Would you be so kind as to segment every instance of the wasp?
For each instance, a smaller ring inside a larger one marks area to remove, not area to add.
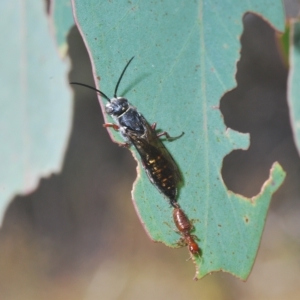
[[[102,126],[107,127],[111,127],[115,130],[120,132],[125,141],[124,146],[128,147],[133,144],[141,158],[142,164],[151,183],[156,186],[159,191],[169,199],[171,205],[175,208],[177,199],[178,185],[182,180],[180,172],[173,158],[161,141],[160,137],[165,136],[167,140],[171,141],[182,136],[184,133],[177,137],[170,137],[167,132],[156,133],[156,123],[150,125],[141,113],[132,105],[129,102],[126,98],[117,96],[118,88],[125,72],[134,57],[132,57],[125,66],[117,82],[114,93],[114,97],[110,98],[100,90],[82,83],[73,82],[70,84],[75,84],[87,87],[96,91],[109,102],[105,106],[105,112],[114,119],[115,123],[107,123]]]

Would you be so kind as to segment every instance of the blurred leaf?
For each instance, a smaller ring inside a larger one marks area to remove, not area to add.
[[[61,57],[65,57],[68,50],[67,36],[71,28],[74,24],[74,20],[72,12],[71,0],[52,0],[51,3],[51,9],[52,21],[54,32],[58,46]]]
[[[288,89],[288,100],[290,109],[291,123],[294,135],[295,142],[299,153],[300,153],[300,20],[291,20],[290,25],[290,31],[289,62],[290,70],[289,68]]]
[[[180,167],[184,178],[184,185],[181,189],[178,201],[190,219],[195,219],[195,232],[203,252],[203,258],[196,261],[199,269],[199,278],[213,271],[224,270],[244,279],[248,276],[254,261],[259,244],[271,196],[284,179],[284,173],[278,164],[273,167],[271,176],[257,197],[250,200],[227,191],[220,172],[224,156],[234,149],[248,147],[248,136],[226,129],[220,111],[216,109],[223,94],[235,86],[236,63],[239,57],[240,47],[239,39],[243,29],[242,20],[244,13],[249,10],[261,13],[280,30],[284,28],[284,19],[281,1],[202,1],[132,1],[100,2],[96,0],[74,0],[76,12],[75,17],[91,57],[96,82],[98,86],[101,78],[101,90],[111,97],[118,78],[127,61],[135,54],[135,59],[128,69],[119,89],[119,95],[127,97],[150,122],[157,122],[159,128],[168,131],[173,137],[185,131],[184,137],[171,143],[165,143]],[[133,190],[134,203],[141,220],[152,239],[176,248],[179,238],[172,220],[172,210],[168,202],[151,184],[139,163],[139,174]],[[115,140],[122,141],[120,134],[110,131]],[[135,158],[140,159],[133,148]],[[109,117],[105,115],[106,121],[112,121]]]
[[[12,197],[21,193],[28,193],[35,189],[41,176],[48,176],[53,172],[59,172],[68,140],[71,122],[71,95],[66,78],[68,66],[60,60],[52,38],[50,34],[46,12],[43,1],[28,0],[26,1],[2,1],[2,16],[0,22],[0,31],[2,43],[0,59],[1,70],[0,85],[1,96],[0,101],[0,161],[0,223],[7,206]]]

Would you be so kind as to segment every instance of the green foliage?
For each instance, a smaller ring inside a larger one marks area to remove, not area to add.
[[[283,30],[283,11],[281,1],[262,0],[226,2],[221,0],[199,1],[118,1],[74,0],[76,21],[85,41],[91,57],[96,82],[107,95],[111,96],[121,71],[130,57],[136,55],[120,86],[119,95],[126,96],[150,122],[158,122],[158,128],[168,131],[173,137],[185,131],[184,137],[166,145],[178,164],[184,178],[178,200],[181,206],[190,219],[194,220],[195,233],[204,256],[195,260],[199,278],[213,271],[223,270],[243,279],[247,278],[254,262],[272,193],[279,187],[284,178],[284,172],[278,164],[274,164],[269,177],[258,196],[248,199],[230,192],[223,183],[221,172],[223,157],[234,149],[247,148],[249,144],[248,136],[225,128],[221,114],[217,107],[223,94],[235,87],[236,63],[239,59],[240,43],[239,39],[242,32],[242,17],[248,11],[260,13],[278,29]],[[1,56],[0,141],[1,145],[0,198],[0,222],[11,197],[17,194],[29,192],[35,188],[40,177],[59,170],[68,138],[71,116],[70,92],[66,78],[67,68],[58,58],[49,30],[46,14],[41,1],[28,0],[25,4],[16,8],[8,2],[2,5],[3,16],[0,21],[1,39],[8,42],[3,44]],[[152,239],[173,247],[178,247],[179,236],[174,230],[172,211],[168,202],[151,184],[143,171],[137,153],[132,149],[133,153],[139,164],[137,180],[134,185],[133,194],[134,202],[141,220]],[[66,35],[73,22],[71,17],[69,1],[55,1],[53,13],[53,26],[60,51],[64,55],[66,51]],[[290,48],[290,61],[293,65],[290,81],[290,99],[293,109],[293,123],[297,137],[298,108],[297,108],[299,56],[298,38],[293,38]],[[117,132],[109,131],[113,138],[121,143],[122,139]],[[296,24],[293,32],[295,37],[300,33]],[[107,122],[112,120],[106,116]]]
[[[0,60],[1,69],[0,88],[1,95],[0,100],[0,166],[0,224],[2,221],[4,212],[10,200],[17,194],[31,192],[36,186],[41,176],[48,176],[53,172],[59,171],[68,139],[71,121],[71,95],[66,78],[67,67],[58,57],[57,51],[51,36],[45,8],[42,1],[29,0],[13,6],[13,1],[2,1],[1,6],[0,32],[2,42]]]
[[[204,257],[195,260],[199,271],[199,278],[213,271],[222,270],[229,272],[243,279],[247,278],[253,264],[259,244],[271,196],[284,179],[284,173],[278,163],[272,167],[270,179],[264,184],[261,193],[251,200],[227,191],[223,182],[220,170],[224,156],[234,149],[248,147],[248,136],[226,129],[220,111],[216,109],[223,94],[236,85],[234,78],[240,47],[239,39],[242,32],[242,17],[245,12],[252,11],[262,14],[279,29],[283,29],[284,21],[281,1],[240,1],[231,6],[223,1],[136,1],[100,2],[96,0],[75,0],[76,20],[85,40],[93,64],[96,80],[102,91],[111,96],[120,73],[128,59],[135,54],[135,59],[126,74],[119,90],[119,95],[126,96],[144,115],[150,123],[157,122],[159,127],[174,136],[184,131],[185,135],[180,139],[166,145],[179,165],[184,178],[178,201],[190,219],[194,219],[195,231]],[[170,205],[149,181],[139,162],[139,175],[134,187],[133,194],[134,202],[143,224],[153,240],[162,242],[176,248],[179,237],[175,232]],[[122,141],[118,134],[111,132],[115,140]],[[138,156],[132,148],[135,157],[139,161]]]

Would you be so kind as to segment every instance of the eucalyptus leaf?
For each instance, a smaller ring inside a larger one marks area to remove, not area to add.
[[[145,117],[149,123],[158,122],[158,128],[167,131],[172,136],[185,132],[183,137],[171,143],[164,143],[176,161],[185,180],[179,194],[178,202],[190,219],[194,220],[195,234],[198,238],[198,243],[202,250],[202,257],[194,258],[198,272],[196,276],[200,278],[213,271],[223,270],[243,279],[247,278],[254,262],[272,193],[281,185],[285,174],[277,163],[273,166],[269,180],[265,183],[259,195],[251,200],[229,192],[224,184],[221,174],[222,161],[225,155],[238,148],[246,149],[249,145],[248,135],[226,129],[220,112],[217,108],[223,94],[235,87],[235,72],[240,50],[240,38],[243,29],[242,20],[244,14],[249,11],[260,13],[279,30],[284,29],[284,15],[281,1],[224,1],[220,0],[210,1],[117,1],[73,0],[77,25],[84,39],[91,58],[96,86],[111,98],[120,73],[129,59],[135,56],[121,83],[118,94],[126,97]],[[175,231],[170,204],[149,181],[141,165],[139,157],[135,150],[131,149],[135,158],[138,162],[138,176],[132,192],[135,207],[146,230],[151,238],[172,247],[178,247],[179,236]],[[120,134],[113,131],[109,131],[115,141],[122,142]],[[106,121],[111,122],[109,117],[105,115]],[[106,104],[100,100],[102,108]]]
[[[17,1],[2,1],[1,5],[0,34],[2,42],[0,60],[1,69],[0,74],[0,166],[0,224],[6,208],[13,197],[18,194],[29,193],[35,189],[41,177],[49,176],[52,172],[58,172],[61,168],[70,130],[72,113],[71,94],[66,75],[69,66],[60,60],[50,29],[45,7],[43,1],[27,0],[21,2]]]
[[[71,1],[69,0],[52,0],[51,3],[51,14],[54,33],[59,50],[62,57],[66,56],[68,48],[67,40],[67,36],[72,26],[74,26],[74,20],[72,12]]]

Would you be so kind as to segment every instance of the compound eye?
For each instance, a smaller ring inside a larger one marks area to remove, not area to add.
[[[107,113],[111,115],[112,114],[114,110],[112,106],[109,104],[108,103],[105,107],[106,114]]]

